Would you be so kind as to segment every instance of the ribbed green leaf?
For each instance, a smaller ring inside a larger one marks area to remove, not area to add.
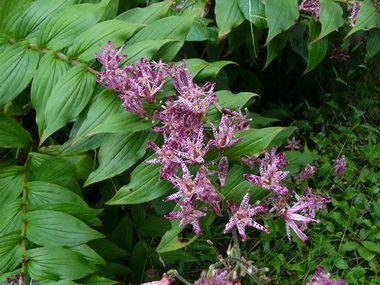
[[[285,48],[286,45],[288,40],[288,36],[286,32],[275,37],[272,41],[268,43],[267,48],[267,56],[265,64],[263,69],[267,68],[268,65],[277,57],[281,50]]]
[[[76,252],[80,255],[91,264],[100,265],[105,264],[105,260],[95,251],[92,248],[85,244],[82,244],[82,245],[70,248],[75,252]]]
[[[53,1],[49,0],[38,0],[28,7],[17,20],[13,27],[13,33],[17,39],[22,39],[26,37],[30,34],[36,31],[41,24],[45,21],[47,17],[51,15],[54,11],[59,9],[65,6],[73,4],[75,0],[57,0]]]
[[[65,61],[58,59],[55,51],[49,52],[43,56],[41,60],[35,76],[32,83],[31,96],[31,101],[32,105],[36,111],[36,121],[38,126],[39,134],[41,137],[45,124],[45,111],[47,102],[51,94],[53,87],[66,71],[69,70],[70,65]]]
[[[91,135],[102,133],[115,133],[124,134],[149,129],[154,126],[158,122],[155,122],[144,120],[137,116],[131,113],[127,112],[122,112],[124,113],[119,113],[111,114],[103,123],[99,125],[88,134]]]
[[[298,5],[297,0],[289,0],[285,1],[281,0],[265,0],[265,14],[267,19],[268,29],[268,34],[266,42],[266,45],[277,35],[291,27],[295,23],[299,16]]]
[[[284,128],[280,127],[271,127],[267,128],[257,129],[252,129],[244,131],[237,133],[236,137],[242,138],[242,141],[232,146],[225,151],[223,155],[228,156],[229,160],[239,162],[241,156],[246,155],[253,155],[258,156],[261,152],[267,148],[267,147],[272,141]]]
[[[128,135],[122,134],[117,134],[109,135],[107,139],[103,143],[100,148],[99,155],[99,167],[90,174],[84,185],[86,186],[109,178],[117,175],[128,169],[144,156],[146,151],[146,144],[149,137],[146,132],[140,132],[136,133],[132,133]]]
[[[70,135],[70,139],[63,145],[63,151],[70,151],[70,148],[74,148],[79,144],[83,142],[88,140],[92,131],[99,125],[103,123],[109,116],[113,114],[125,112],[122,107],[121,101],[116,95],[115,93],[109,90],[104,90],[95,97],[89,109],[84,118],[78,118],[75,123],[72,130]]]
[[[376,30],[372,30],[369,34],[366,46],[366,53],[365,57],[367,61],[368,60],[375,56],[380,50],[380,30],[378,29]]]
[[[133,170],[131,174],[131,179],[128,185],[123,186],[110,201],[106,203],[110,205],[125,204],[138,204],[150,201],[162,196],[168,192],[172,187],[170,183],[159,179],[160,174],[159,174],[161,166],[159,165],[149,165],[142,163]]]
[[[104,277],[100,277],[100,276],[94,274],[89,277],[88,277],[81,281],[82,284],[87,285],[111,285],[119,283],[117,282]]]
[[[20,166],[13,166],[1,169],[0,170],[0,205],[4,205],[9,202],[13,201],[21,194],[23,190],[24,176],[23,172],[24,168]]]
[[[17,199],[17,200],[10,202],[9,202],[1,207],[0,208],[0,213],[1,217],[0,222],[0,231],[2,234],[6,234],[20,229],[22,224],[21,219],[21,210],[23,205],[21,199]]]
[[[82,4],[70,6],[59,10],[55,13],[51,15],[40,29],[38,35],[37,42],[39,46],[47,46],[51,49],[61,49],[71,44],[77,35],[96,24],[101,18],[104,12],[104,10],[109,1],[104,1],[104,0],[97,4]]]
[[[0,113],[0,147],[8,148],[19,147],[23,148],[28,146],[31,143],[32,139],[28,131],[25,130],[16,120],[9,116],[3,113]]]
[[[28,262],[26,264],[26,271],[31,278],[38,280],[51,279],[49,280],[64,279],[73,280],[84,277],[96,271],[95,265],[88,263],[78,254],[69,249],[54,247],[44,247],[32,249],[27,251]]]
[[[316,41],[321,39],[332,32],[337,30],[340,26],[342,26],[345,22],[342,16],[343,16],[343,12],[342,8],[339,3],[337,3],[332,0],[320,0],[320,22],[322,26],[322,27],[321,31],[319,35],[315,40]]]
[[[321,63],[326,54],[327,49],[328,45],[328,41],[326,38],[322,38],[322,39],[316,42],[314,42],[320,33],[321,29],[318,23],[315,22],[313,18],[311,18],[309,24],[309,28],[308,51],[308,60],[306,69],[303,74],[305,74],[311,71],[312,70]]]
[[[21,242],[22,238],[21,231],[9,233],[0,236],[0,274],[14,270],[20,263],[22,256]]]
[[[127,47],[139,42],[147,40],[165,40],[184,41],[189,31],[194,20],[193,15],[187,15],[185,16],[172,16],[163,18],[156,21],[150,24],[134,35],[127,43]]]
[[[223,67],[230,64],[235,64],[234,62],[230,61],[224,61],[208,62],[202,59],[198,58],[194,58],[190,59],[186,59],[186,65],[187,69],[191,72],[192,76],[199,80],[211,79],[215,78]]]
[[[28,206],[30,210],[41,205],[50,204],[58,204],[62,203],[73,204],[85,207],[87,206],[81,197],[73,192],[61,186],[52,183],[39,181],[33,181],[28,183],[27,182],[28,196]]]
[[[11,0],[13,1],[5,0],[0,0],[0,28],[1,32],[3,29],[3,25],[7,22],[8,18],[6,17],[13,13],[20,10],[20,8],[24,6],[27,3],[32,1],[30,0]]]
[[[252,98],[259,96],[258,94],[250,92],[241,92],[237,94],[233,94],[231,91],[225,90],[221,90],[216,92],[217,100],[220,105],[224,108],[228,108],[234,110],[238,108],[242,108],[247,105]],[[209,115],[208,116],[208,117],[210,121],[214,121],[218,120],[221,116],[221,114],[219,110],[213,105],[211,105],[208,110]]]
[[[362,2],[358,2],[360,3],[360,9],[356,19],[356,23],[355,25],[346,36],[347,37],[351,36],[354,33],[360,30],[365,30],[373,28],[378,27],[380,26],[380,13],[379,13],[374,5],[374,1],[368,0],[366,0]]]
[[[135,8],[128,10],[125,12],[117,16],[117,19],[126,20],[132,23],[144,24],[147,25],[165,16],[165,15],[168,11],[172,2],[167,0],[162,2],[153,4],[143,8]]]
[[[41,143],[48,137],[59,129],[64,126],[70,121],[76,118],[79,114],[86,106],[91,99],[95,83],[95,79],[94,75],[87,71],[87,66],[84,64],[79,64],[75,66],[61,77],[53,88],[52,93],[47,102],[45,113],[45,129],[41,138]]]
[[[34,243],[45,246],[68,246],[70,247],[80,245],[94,239],[102,238],[103,235],[94,230],[78,219],[65,213],[47,210],[40,210],[38,211],[34,211],[28,212],[25,216],[25,220],[27,223],[27,238]]]
[[[5,48],[0,55],[0,70],[2,71],[0,74],[0,106],[11,101],[25,89],[30,82],[36,70],[39,59],[39,52],[29,48],[26,43],[15,43],[17,44],[10,45]]]
[[[105,46],[108,41],[112,41],[115,46],[120,46],[132,36],[134,32],[143,25],[139,25],[120,20],[111,20],[103,22],[97,24],[78,36],[74,41],[74,44],[69,48],[68,53],[69,58],[77,58],[81,61],[89,61],[95,58],[95,54],[99,52],[99,45]]]
[[[242,23],[244,19],[244,17],[240,9],[238,4],[239,0],[215,0],[215,14],[217,26],[219,27],[219,38],[223,38],[227,36],[234,27],[236,27]]]
[[[241,10],[245,18],[258,28],[267,28],[267,23],[265,13],[265,6],[261,1],[253,0],[239,0],[239,7]]]

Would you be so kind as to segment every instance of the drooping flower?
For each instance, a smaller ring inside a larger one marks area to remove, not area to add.
[[[239,208],[234,204],[232,200],[228,200],[227,202],[230,208],[231,212],[231,216],[229,222],[225,225],[224,233],[231,231],[234,226],[236,226],[241,237],[243,241],[247,239],[246,238],[245,227],[250,226],[265,232],[265,233],[269,233],[269,230],[263,226],[253,220],[251,217],[259,213],[263,212],[267,210],[267,206],[258,206],[254,207],[249,204],[250,193],[248,191],[243,198]]]
[[[206,212],[204,211],[197,210],[195,206],[195,200],[193,200],[187,203],[186,203],[179,201],[177,201],[177,203],[181,209],[180,211],[176,212],[171,212],[165,215],[165,216],[168,220],[181,219],[180,224],[180,226],[184,226],[190,223],[193,227],[193,229],[196,234],[200,234],[201,230],[198,219],[206,215]]]
[[[342,155],[340,159],[334,160],[333,168],[334,168],[335,175],[338,177],[343,177],[346,171],[346,159],[344,155]]]
[[[325,272],[324,273],[324,269],[322,266],[318,266],[315,274],[311,279],[306,285],[347,285],[347,282],[343,280],[336,280],[330,279],[330,274]]]
[[[286,225],[286,230],[289,241],[291,241],[290,227],[293,230],[302,241],[306,241],[308,238],[306,235],[300,228],[296,223],[296,222],[300,222],[301,223],[303,228],[305,229],[306,228],[308,223],[313,222],[321,223],[320,222],[320,221],[309,217],[303,216],[296,212],[304,210],[310,207],[310,203],[305,203],[299,202],[288,208],[285,213],[283,218],[284,218]]]
[[[140,284],[141,285],[169,285],[173,283],[175,281],[173,277],[170,276],[170,277],[165,273],[164,273],[161,280],[149,282]]]
[[[226,270],[220,271],[222,270],[213,270],[211,275],[207,278],[207,273],[206,271],[202,271],[200,279],[196,280],[193,285],[240,285],[240,283],[233,281],[228,280],[228,273],[230,273]]]
[[[357,16],[359,12],[360,8],[360,3],[357,1],[355,1],[352,8],[350,18],[349,16],[350,24],[353,28],[354,27],[356,23]]]
[[[222,157],[220,160],[218,167],[218,174],[221,187],[224,187],[226,178],[227,177],[228,169],[228,158],[226,157]]]
[[[293,138],[289,140],[288,138],[287,143],[288,143],[285,147],[286,149],[295,150],[299,150],[300,148],[300,140],[296,140],[294,136]]]
[[[315,164],[305,164],[302,169],[299,175],[299,178],[301,182],[302,182],[315,175],[316,169],[317,169],[317,165]]]
[[[248,166],[249,169],[253,170],[255,165],[255,163],[257,159],[257,158],[258,157],[254,156],[245,155],[240,158],[240,159],[243,164],[247,166]]]
[[[350,54],[349,56],[347,49],[343,50],[340,46],[334,46],[331,53],[330,59],[333,59],[337,61],[346,61],[350,58]]]
[[[7,278],[6,280],[8,285],[27,285],[27,283],[25,283],[24,278],[22,274],[18,274],[15,279],[16,280],[10,279],[12,278]],[[32,279],[31,281],[30,279],[29,285],[32,285],[33,283]]]
[[[235,138],[235,134],[237,130],[237,125],[234,123],[233,118],[227,115],[223,114],[219,124],[219,132],[216,128],[213,123],[210,123],[212,128],[213,134],[215,139],[211,140],[212,144],[219,150],[225,149],[226,148],[242,140],[242,138]]]
[[[303,12],[310,13],[314,16],[315,21],[319,22],[320,14],[320,4],[319,0],[302,0],[302,1],[299,7],[299,10]]]
[[[308,207],[300,211],[308,217],[313,218],[315,218],[315,211],[318,210],[325,208],[326,204],[331,203],[331,199],[330,197],[326,195],[322,195],[319,191],[314,192],[313,194],[313,189],[311,187],[307,187],[305,191],[304,195],[300,196],[296,194],[297,201],[300,203],[308,203],[309,205]]]

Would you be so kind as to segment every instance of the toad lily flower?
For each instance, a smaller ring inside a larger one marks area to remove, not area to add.
[[[246,236],[245,229],[246,226],[250,226],[265,232],[265,233],[269,233],[268,229],[254,221],[251,217],[259,213],[263,212],[267,210],[267,206],[260,206],[254,207],[249,204],[250,193],[248,191],[243,198],[239,208],[230,200],[227,201],[231,211],[231,217],[229,221],[225,226],[224,233],[229,232],[235,226],[236,226],[241,237],[243,241],[246,240]]]

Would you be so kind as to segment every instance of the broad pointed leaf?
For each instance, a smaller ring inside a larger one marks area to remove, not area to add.
[[[9,116],[3,113],[0,113],[0,147],[8,148],[19,147],[23,148],[28,146],[32,141],[32,139],[28,131],[25,130],[16,120]]]
[[[223,38],[235,27],[236,27],[242,23],[244,19],[243,15],[239,8],[238,0],[216,0],[215,5],[215,14],[217,26],[219,27],[219,38]]]

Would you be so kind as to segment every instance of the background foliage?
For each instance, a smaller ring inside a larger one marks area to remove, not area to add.
[[[175,62],[185,57],[189,69],[199,84],[211,79],[216,82],[218,100],[224,108],[249,107],[252,112],[252,131],[244,134],[244,141],[229,150],[227,154],[232,161],[242,154],[258,154],[265,148],[284,143],[295,131],[304,141],[304,151],[288,154],[298,160],[298,171],[302,164],[318,159],[321,167],[315,181],[315,188],[325,188],[335,182],[333,209],[325,213],[321,226],[311,233],[311,245],[287,244],[280,234],[258,235],[262,245],[247,243],[245,251],[261,266],[270,268],[269,276],[282,284],[305,282],[320,261],[353,284],[379,284],[379,160],[378,127],[379,85],[380,14],[371,0],[362,1],[355,27],[348,26],[346,7],[337,1],[321,0],[321,15],[319,23],[311,16],[299,12],[297,0],[256,1],[252,0],[180,1],[146,1],[0,0],[0,204],[0,281],[22,272],[34,279],[36,284],[114,284],[113,280],[138,284],[172,267],[192,279],[222,254],[230,241],[213,223],[215,217],[204,220],[205,236],[194,236],[180,228],[177,221],[169,222],[162,217],[174,206],[161,200],[171,189],[168,183],[158,179],[159,166],[141,163],[152,154],[146,148],[146,141],[159,139],[149,131],[154,123],[141,120],[123,110],[117,95],[96,85],[95,74],[100,68],[94,57],[100,46],[111,40],[117,47],[125,43],[126,63],[136,63],[141,57]],[[328,163],[341,152],[349,153],[349,173],[344,181],[320,180],[329,170]],[[237,171],[231,171],[224,196],[239,201],[249,185]],[[334,47],[352,56],[348,62],[333,56]],[[212,106],[210,118],[215,120],[220,115]],[[277,125],[294,125],[286,128]],[[214,245],[206,243],[209,238]]]

